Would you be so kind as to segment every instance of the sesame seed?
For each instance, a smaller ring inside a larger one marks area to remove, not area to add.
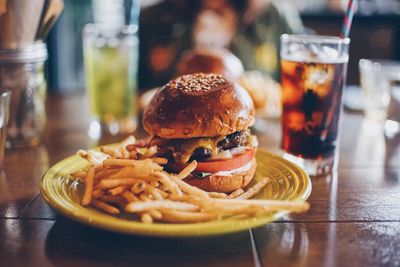
[[[220,85],[227,83],[227,80],[222,76],[218,74],[211,74],[197,73],[195,74],[183,75],[174,80],[170,81],[166,86],[171,90],[177,90],[182,91],[186,93],[193,92],[206,92]]]

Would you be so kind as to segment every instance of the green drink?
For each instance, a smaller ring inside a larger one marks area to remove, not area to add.
[[[135,26],[125,26],[118,28],[106,28],[90,24],[85,27],[84,34],[84,54],[87,84],[90,102],[91,113],[94,119],[90,127],[89,134],[95,137],[99,134],[94,132],[101,130],[110,134],[129,133],[133,132],[136,128],[137,124],[136,119],[136,104],[135,104],[138,44]]]

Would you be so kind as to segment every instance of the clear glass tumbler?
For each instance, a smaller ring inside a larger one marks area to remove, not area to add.
[[[47,95],[47,84],[46,82],[44,68],[47,57],[47,49],[45,44],[41,42],[37,42],[21,49],[0,49],[0,89],[12,91],[10,107],[10,119],[8,131],[7,147],[24,147],[35,146],[41,143],[46,127],[47,121],[45,104]]]
[[[282,98],[282,146],[285,158],[295,162],[305,169],[311,176],[324,175],[336,169],[338,157],[337,149],[338,145],[338,127],[341,110],[341,105],[342,92],[346,76],[348,57],[348,49],[350,40],[337,37],[306,35],[281,35],[281,76]]]
[[[364,114],[367,119],[384,122],[388,116],[388,112],[390,104],[392,96],[398,95],[398,90],[392,85],[395,83],[400,81],[400,62],[385,60],[377,60],[361,59],[359,63],[360,83],[363,95]]]
[[[131,133],[136,130],[137,124],[136,97],[138,54],[138,47],[137,26],[133,25],[113,26],[109,26],[98,24],[88,24],[83,29],[84,56],[86,80],[90,102],[92,121],[89,128],[89,135],[94,138],[100,137],[101,133],[105,133],[113,135]]]

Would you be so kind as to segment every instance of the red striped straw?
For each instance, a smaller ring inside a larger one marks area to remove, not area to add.
[[[344,19],[342,31],[340,37],[343,38],[347,38],[349,35],[350,30],[354,13],[355,6],[355,2],[357,2],[353,0],[349,0],[346,12]]]

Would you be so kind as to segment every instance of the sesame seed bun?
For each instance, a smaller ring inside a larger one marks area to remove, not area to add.
[[[213,74],[196,73],[196,74],[183,75],[171,81],[161,88],[156,93],[145,110],[143,116],[143,125],[145,130],[150,134],[169,139],[183,138],[225,136],[234,132],[243,130],[254,124],[255,118],[254,119],[255,111],[253,103],[247,91],[237,84],[228,80],[221,75]]]

